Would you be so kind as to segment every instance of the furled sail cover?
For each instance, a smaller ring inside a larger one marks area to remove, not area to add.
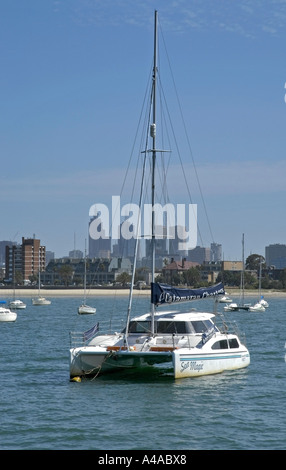
[[[178,288],[174,287],[164,284],[155,283],[151,283],[151,303],[156,305],[169,304],[171,303],[188,301],[205,298],[218,295],[223,295],[225,294],[223,282],[210,287],[193,289]]]

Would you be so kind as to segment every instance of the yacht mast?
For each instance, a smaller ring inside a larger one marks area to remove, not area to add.
[[[152,119],[153,121],[150,127],[150,132],[152,139],[152,194],[151,198],[152,204],[152,232],[151,247],[152,251],[151,274],[151,282],[154,283],[155,279],[155,213],[154,209],[155,201],[155,177],[156,155],[156,92],[157,70],[157,12],[155,9],[154,39],[154,54],[153,77],[152,87],[153,107],[153,117]],[[155,308],[154,304],[151,304],[151,334],[154,335],[154,320]]]

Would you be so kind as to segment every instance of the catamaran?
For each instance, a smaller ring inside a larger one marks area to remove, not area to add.
[[[193,311],[193,308],[182,311],[169,310],[174,305],[201,299],[215,299],[221,295],[225,295],[224,287],[221,283],[207,288],[191,289],[183,289],[155,282],[155,239],[154,218],[152,214],[152,232],[151,309],[147,313],[131,318],[131,312],[136,263],[134,262],[127,313],[126,325],[121,332],[110,334],[99,334],[99,323],[82,334],[71,333],[72,344],[70,350],[70,379],[75,380],[83,376],[93,376],[114,372],[139,371],[146,367],[157,368],[162,366],[167,368],[174,378],[198,377],[204,375],[220,373],[227,370],[233,370],[247,367],[250,362],[249,351],[240,339],[239,334],[230,331],[223,322],[221,329],[217,325],[215,313]],[[151,190],[152,208],[155,203],[155,173],[157,149],[156,138],[156,89],[158,65],[157,60],[157,14],[155,10],[154,43],[154,56],[152,80],[152,122],[150,126],[151,149],[146,152],[151,154],[152,177]],[[135,248],[135,261],[138,247],[138,237]],[[167,307],[168,311],[161,311],[160,307]],[[81,341],[75,345],[74,341]]]

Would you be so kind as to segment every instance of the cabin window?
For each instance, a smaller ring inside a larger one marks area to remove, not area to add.
[[[194,329],[195,333],[202,333],[208,330],[208,325],[207,327],[203,321],[193,321],[191,322]]]
[[[145,333],[149,333],[151,328],[151,323],[147,321],[141,321],[135,322],[137,321],[131,321],[129,325],[129,333],[140,333],[144,334]]]
[[[236,338],[233,338],[229,340],[229,347],[232,348],[238,348],[239,346],[239,344]]]
[[[212,345],[212,349],[228,349],[228,341],[226,340],[221,340],[216,342]]]
[[[215,327],[213,322],[209,320],[204,320],[204,324],[206,325],[207,330],[212,330],[214,327],[216,330],[216,327]]]
[[[186,331],[186,326],[185,322],[164,321],[158,321],[157,324],[157,333],[170,333],[168,334],[179,333],[184,334],[188,331]]]

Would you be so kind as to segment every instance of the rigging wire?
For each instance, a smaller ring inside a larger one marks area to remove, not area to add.
[[[170,71],[175,92],[177,100],[182,121],[184,128],[185,134],[194,168],[195,173],[202,201],[209,229],[212,241],[214,242],[214,239],[211,227],[207,210],[202,190],[200,181],[195,162],[193,154],[188,135],[186,127],[185,120],[183,115],[181,103],[179,97],[176,86],[170,60],[169,57],[166,46],[163,33],[160,24],[159,25],[161,34],[163,42],[168,63]],[[185,178],[185,173],[184,176]]]

